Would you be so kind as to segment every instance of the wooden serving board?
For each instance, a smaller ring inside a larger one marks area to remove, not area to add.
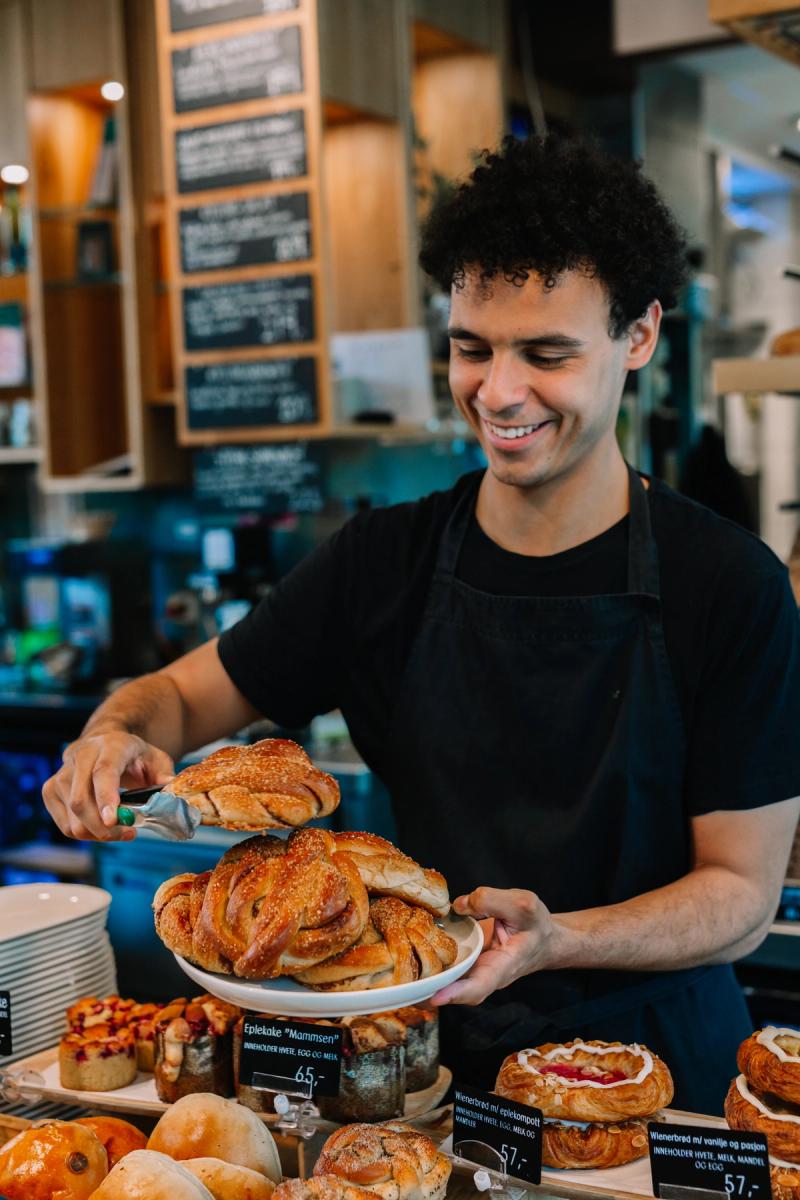
[[[159,1116],[170,1106],[157,1097],[153,1074],[139,1072],[135,1081],[126,1087],[106,1092],[79,1091],[62,1087],[60,1081],[57,1048],[52,1048],[16,1062],[13,1068],[15,1072],[23,1070],[38,1072],[44,1082],[40,1090],[42,1098],[67,1103],[77,1103],[89,1108],[102,1109],[111,1112]],[[437,1081],[427,1089],[407,1094],[404,1120],[414,1120],[436,1107],[446,1094],[452,1079],[450,1070],[440,1066]],[[268,1125],[277,1124],[279,1116],[271,1114],[259,1114]],[[320,1121],[320,1127],[334,1128],[333,1123]]]

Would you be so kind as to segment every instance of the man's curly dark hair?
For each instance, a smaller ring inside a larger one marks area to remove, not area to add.
[[[466,271],[476,269],[487,290],[496,276],[521,285],[535,272],[551,287],[565,271],[580,270],[599,280],[609,296],[609,334],[618,339],[656,298],[666,310],[675,306],[687,275],[685,236],[651,181],[642,174],[640,164],[611,156],[590,139],[551,136],[521,140],[507,137],[497,152],[484,151],[480,163],[452,197],[434,210],[423,228],[420,265],[445,291],[464,286]]]

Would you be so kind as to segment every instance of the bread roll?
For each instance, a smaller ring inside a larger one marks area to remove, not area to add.
[[[275,1187],[274,1183],[262,1174],[243,1166],[227,1163],[217,1158],[204,1157],[193,1159],[183,1160],[183,1166],[200,1180],[208,1189],[216,1200],[270,1200]]]
[[[98,1137],[89,1129],[74,1123],[55,1121],[23,1131],[0,1148],[0,1194],[8,1200],[87,1200],[107,1174],[108,1166],[106,1151]]]
[[[105,1148],[108,1158],[108,1170],[112,1169],[121,1158],[135,1150],[144,1149],[148,1139],[143,1132],[127,1121],[104,1115],[76,1119],[76,1123],[84,1126],[92,1131],[99,1139]]]
[[[276,1183],[281,1181],[281,1169],[277,1149],[271,1134],[255,1113],[233,1101],[208,1093],[196,1093],[179,1099],[161,1116],[148,1141],[148,1149],[162,1152],[177,1160],[211,1157],[250,1168]]]
[[[215,1200],[214,1196],[202,1182],[180,1164],[163,1154],[148,1150],[136,1150],[122,1159],[93,1193],[88,1200]]]

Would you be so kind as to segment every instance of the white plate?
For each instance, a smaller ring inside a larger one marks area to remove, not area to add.
[[[54,883],[44,884],[34,883],[8,886],[0,889],[0,944],[52,927],[56,927],[107,909],[111,902],[111,895],[103,889],[79,884]]]
[[[100,960],[114,956],[107,933],[101,930],[95,932],[93,943],[55,951],[40,961],[33,962],[22,960],[10,965],[0,965],[0,986],[4,986],[2,981],[48,981],[51,975],[85,968]]]
[[[286,1016],[319,1016],[324,1017],[364,1015],[419,1003],[464,974],[476,960],[483,947],[483,933],[473,918],[456,916],[452,913],[441,921],[441,927],[457,941],[458,951],[456,962],[440,974],[411,982],[388,987],[347,992],[316,992],[287,977],[259,982],[204,971],[175,954],[175,958],[182,970],[211,994],[248,1010]]]

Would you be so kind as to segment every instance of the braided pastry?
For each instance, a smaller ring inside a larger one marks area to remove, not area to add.
[[[332,1174],[352,1184],[370,1189],[385,1200],[440,1200],[444,1197],[452,1166],[444,1154],[440,1153],[431,1139],[403,1124],[387,1122],[379,1125],[357,1124],[343,1126],[329,1137],[324,1144],[313,1172],[315,1177]]]
[[[318,769],[299,745],[287,739],[264,739],[250,746],[224,747],[179,773],[169,785],[169,791],[184,798],[202,813],[202,824],[238,830],[255,830],[301,826],[313,819],[328,815],[339,805],[339,788],[334,778]]]
[[[737,1057],[737,1064],[749,1083],[758,1090],[772,1093],[784,1100],[796,1104],[800,1104],[800,1034],[795,1030],[769,1026],[754,1033],[741,1044]]]
[[[266,835],[252,838],[231,848],[205,877],[178,876],[160,886],[153,901],[157,933],[168,947],[207,970],[220,971],[251,979],[270,979],[306,968],[352,945],[363,932],[368,916],[368,896],[351,856],[338,852],[333,836],[325,830],[309,829],[294,831],[286,841]]]
[[[766,1135],[770,1154],[784,1160],[800,1162],[800,1108],[750,1087],[744,1076],[740,1074],[732,1081],[725,1099],[724,1110],[726,1119],[731,1129],[762,1133]]]
[[[347,1182],[335,1175],[329,1174],[305,1179],[293,1179],[284,1181],[274,1190],[272,1200],[378,1200],[377,1193]]]
[[[438,871],[423,868],[388,841],[369,832],[349,831],[335,834],[337,848],[353,857],[363,881],[371,894],[392,896],[420,906],[442,916],[448,913],[450,905],[447,882]]]
[[[509,1099],[540,1108],[545,1117],[594,1122],[626,1121],[631,1118],[648,1116],[669,1103],[674,1091],[671,1075],[663,1061],[643,1046],[593,1040],[585,1042],[578,1040],[561,1045],[549,1043],[535,1049],[523,1050],[508,1056],[501,1065],[495,1086],[496,1093]]]
[[[391,986],[438,974],[456,960],[457,946],[453,938],[436,925],[429,912],[391,897],[370,900],[368,925],[357,943],[337,956],[296,974],[298,980],[319,990],[348,991]]]

